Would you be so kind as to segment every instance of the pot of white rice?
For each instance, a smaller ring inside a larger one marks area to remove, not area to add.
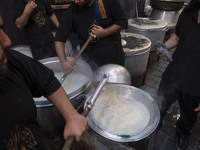
[[[119,142],[131,142],[138,141],[150,135],[156,128],[159,122],[160,118],[160,112],[157,104],[153,98],[146,92],[138,88],[132,86],[120,84],[106,84],[102,90],[95,103],[92,109],[87,117],[88,121],[88,124],[95,132],[108,139]],[[86,101],[91,100],[89,96]]]
[[[83,103],[83,106],[88,93],[90,93],[91,87],[92,89],[91,84],[93,80],[93,73],[91,67],[85,62],[81,60],[78,60],[74,66],[74,69],[72,73],[66,77],[62,85],[75,109],[78,109]],[[64,118],[62,116],[59,111],[55,108],[53,104],[44,97],[39,97],[41,98],[34,98],[35,103],[37,108],[37,118],[40,125],[42,131],[45,136],[53,137],[56,136],[62,136],[64,128],[65,122]],[[59,81],[64,74],[63,68],[62,70],[58,57],[50,57],[52,58],[48,58],[40,60],[41,63],[52,70]],[[66,58],[71,61],[75,58],[69,57]]]

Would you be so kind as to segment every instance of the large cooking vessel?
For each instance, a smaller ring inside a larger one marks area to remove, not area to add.
[[[141,17],[137,18],[133,18],[128,20],[128,29],[125,31],[129,32],[143,35],[151,40],[152,44],[150,52],[151,51],[155,51],[155,41],[159,41],[163,42],[165,34],[168,29],[167,27],[167,23],[166,21],[152,18],[146,18]]]
[[[121,96],[125,100],[131,105],[133,105],[132,101],[133,102],[136,101],[143,104],[146,108],[150,114],[150,118],[145,128],[139,132],[135,134],[128,135],[122,134],[118,135],[111,133],[104,129],[96,122],[92,113],[96,111],[95,106],[97,104],[98,100],[96,101],[94,106],[92,110],[87,117],[89,126],[96,132],[102,136],[108,139],[119,142],[129,142],[138,141],[150,135],[156,128],[159,122],[160,116],[160,112],[157,104],[151,96],[146,92],[138,88],[132,86],[120,84],[108,84],[104,86],[103,91],[105,87],[106,89],[110,88],[114,90],[117,94],[117,96]],[[106,102],[104,106],[109,108],[108,110],[110,110],[108,102],[107,104]],[[102,94],[101,92],[99,96],[103,96],[107,97],[109,95],[100,95]],[[123,110],[128,112],[130,112],[126,109]],[[120,120],[121,119],[117,117],[119,116],[114,116],[117,118]],[[122,112],[120,113],[126,114],[126,112]],[[90,100],[90,96],[87,100],[88,101]],[[100,109],[105,111],[104,108]],[[106,112],[102,112],[103,115],[104,114]],[[126,115],[122,117],[126,118]],[[122,124],[118,124],[119,127]],[[109,115],[109,112],[106,114]],[[97,114],[101,114],[101,112]],[[98,117],[96,116],[96,118],[100,118]]]
[[[146,37],[142,35],[132,33],[124,32],[126,33],[121,33],[121,39],[125,41],[124,44],[122,44],[124,52],[125,52],[125,68],[129,71],[132,80],[137,78],[138,77],[142,76],[145,72],[147,67],[148,62],[149,54],[151,47],[151,40]]]
[[[76,76],[77,84],[76,82],[72,83],[67,82],[63,82],[62,86],[63,86],[69,98],[73,105],[76,109],[82,104],[84,104],[85,98],[81,98],[88,94],[90,90],[92,81],[93,79],[93,73],[89,65],[85,62],[81,60],[78,60],[74,66],[73,74],[79,76]],[[64,128],[65,122],[63,118],[56,108],[47,99],[43,97],[38,99],[34,98],[37,109],[37,115],[38,121],[41,127],[42,132],[47,136],[59,136],[63,134],[63,130]],[[49,58],[41,60],[39,61],[49,68],[52,69],[55,74],[60,73],[63,75],[64,73],[62,69],[58,58],[56,57],[51,57],[53,58]],[[81,77],[87,77],[87,78],[84,83],[79,83],[79,78],[83,78]],[[77,85],[71,89],[69,89],[64,85],[67,84],[72,84],[69,86],[72,86]],[[67,57],[68,60],[72,61],[74,59],[71,57]],[[65,80],[67,81],[67,77]]]
[[[32,58],[32,54],[30,45],[15,45],[17,46],[12,46],[11,49],[15,50],[23,54]]]
[[[152,3],[152,7],[156,9],[164,10],[169,11],[177,11],[181,9],[182,8],[185,1],[186,0],[153,0]]]
[[[176,24],[181,11],[182,10],[176,11],[169,11],[157,9],[153,9],[150,15],[151,18],[159,19],[163,20],[167,22],[169,30],[170,29],[174,29]]]

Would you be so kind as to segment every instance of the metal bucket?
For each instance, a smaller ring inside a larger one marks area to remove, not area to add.
[[[39,98],[41,99],[34,98],[37,109],[37,118],[40,125],[41,129],[44,134],[45,135],[50,137],[53,136],[59,136],[63,134],[64,124],[65,126],[65,121],[61,115],[58,111],[53,105],[53,104],[49,102],[46,98]],[[87,77],[87,79],[85,83],[84,84],[76,83],[79,87],[74,90],[75,91],[72,90],[68,91],[64,86],[65,82],[63,82],[63,86],[71,102],[76,109],[83,103],[84,105],[85,98],[82,97],[85,97],[89,92],[91,87],[90,86],[92,82],[93,78],[93,74],[92,70],[89,65],[85,62],[81,60],[78,60],[74,66],[74,68],[73,73],[82,74],[82,75]],[[60,73],[64,74],[63,70],[62,69],[58,58],[56,57],[53,57],[49,58],[40,60],[40,62],[49,68],[55,73]],[[67,57],[68,60],[72,61],[74,59],[71,57]],[[68,78],[64,79],[67,80],[67,79]],[[78,83],[78,78],[77,81]]]
[[[155,51],[155,41],[159,41],[163,42],[165,34],[168,29],[167,26],[167,22],[163,20],[156,19],[150,18],[144,18],[141,17],[137,18],[133,18],[128,20],[128,30],[127,28],[126,32],[129,32],[143,35],[151,40],[152,44],[150,52],[151,51]]]
[[[125,68],[129,71],[132,80],[137,78],[138,77],[139,77],[145,73],[147,68],[148,60],[151,47],[151,40],[146,37],[142,35],[125,32],[126,33],[121,33],[121,37],[125,42],[125,44],[123,44],[123,49],[125,53]]]
[[[124,100],[128,102],[129,105],[134,105],[132,102],[136,101],[144,105],[148,111],[150,115],[150,118],[145,128],[139,132],[135,134],[129,134],[131,135],[123,134],[114,134],[104,129],[100,124],[96,123],[95,119],[100,117],[98,117],[91,113],[93,113],[98,110],[94,106],[91,111],[87,117],[89,126],[97,133],[106,138],[117,142],[131,142],[138,141],[145,138],[151,134],[156,128],[159,122],[160,118],[160,112],[157,104],[153,98],[146,92],[138,88],[132,86],[120,84],[106,84],[103,90],[105,90],[105,88],[110,88],[114,90],[116,92],[117,96],[121,96]],[[103,111],[98,113],[98,115],[102,113],[103,114],[105,110],[103,109],[111,110],[109,107],[109,101],[108,103],[106,100],[105,107],[101,109]],[[102,93],[101,92],[99,96],[103,96],[107,97],[109,95],[102,95]],[[126,120],[126,115],[122,117]],[[119,116],[113,116],[118,118],[119,121]],[[127,111],[129,110],[125,109],[123,110],[129,112]],[[109,114],[109,112],[105,115],[109,115],[111,112]],[[94,103],[97,104],[98,100]],[[118,124],[119,127],[122,124]],[[108,121],[112,121],[112,119]],[[87,102],[89,99],[88,97]],[[113,104],[110,103],[112,106]],[[127,113],[122,112],[125,114]]]

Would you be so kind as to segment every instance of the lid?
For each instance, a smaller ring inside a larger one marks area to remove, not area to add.
[[[128,20],[128,22],[129,26],[134,27],[140,29],[159,29],[167,27],[167,22],[163,20],[151,18],[145,18],[139,17],[137,18],[133,18]]]
[[[147,50],[148,49],[150,49],[151,43],[150,39],[149,39],[146,37],[142,35],[138,34],[125,32],[126,33],[121,33],[121,37],[125,44],[122,45],[124,51],[127,56],[129,52],[129,54],[132,53],[137,54],[135,53],[140,53]]]

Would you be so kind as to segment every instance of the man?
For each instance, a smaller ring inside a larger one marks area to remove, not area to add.
[[[49,57],[56,56],[56,54],[53,35],[51,31],[50,20],[54,23],[57,28],[59,25],[58,21],[52,9],[49,1],[45,0],[15,0],[12,7],[13,15],[16,26],[20,29],[24,27],[25,27],[26,31],[26,35],[29,41],[31,47],[31,51],[34,59],[38,60],[41,59]]]
[[[91,66],[94,70],[95,67],[94,62],[98,67],[100,66],[111,63],[115,64],[124,65],[125,58],[121,43],[121,39],[120,32],[123,28],[127,28],[128,22],[126,18],[125,14],[118,0],[75,0],[65,12],[63,15],[62,20],[60,20],[60,25],[56,33],[55,42],[56,51],[60,61],[63,69],[66,73],[70,73],[73,69],[71,62],[67,60],[64,52],[65,46],[64,44],[69,37],[69,35],[73,32],[77,33],[79,37],[80,41],[81,48],[88,38],[90,34],[95,38],[88,46],[83,53],[83,57]]]
[[[168,49],[176,48],[170,63],[163,74],[161,82],[158,90],[158,94],[164,98],[162,105],[161,112],[161,122],[167,111],[171,105],[178,99],[181,111],[180,116],[176,124],[177,142],[178,149],[186,150],[188,146],[188,137],[197,120],[198,110],[199,112],[200,96],[200,87],[199,89],[200,81],[200,68],[200,49],[199,45],[200,37],[200,2],[197,0],[192,0],[186,8],[184,9],[179,17],[177,24],[175,28],[175,33],[171,35],[170,39],[164,43],[157,42],[156,47],[156,51],[161,52],[168,56],[170,58],[168,54]]]
[[[49,99],[55,106],[60,112],[63,116],[66,122],[64,130],[64,138],[66,139],[70,136],[75,136],[77,142],[79,141],[82,134],[86,130],[87,121],[84,117],[76,112],[69,100],[64,90],[61,86],[59,82],[55,77],[53,72],[49,69],[37,61],[30,58],[18,52],[6,49],[11,43],[10,39],[7,36],[2,29],[3,25],[3,21],[0,15],[0,118],[1,122],[0,127],[0,149],[11,149],[15,150],[20,149],[30,149],[45,150],[45,147],[42,135],[36,118],[37,112],[33,97],[39,97],[43,95]]]

